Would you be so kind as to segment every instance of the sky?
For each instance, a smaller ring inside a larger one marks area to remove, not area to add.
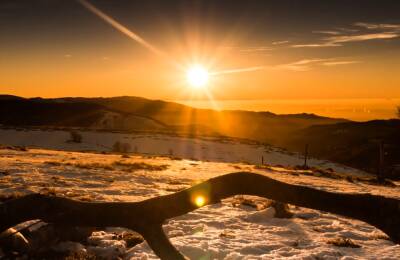
[[[370,99],[393,100],[400,98],[400,1],[394,0],[303,0],[213,0],[203,1],[149,0],[145,1],[101,0],[0,0],[0,93],[29,97],[94,96],[118,96],[125,95],[168,100],[214,100],[223,102],[229,100],[273,100]],[[195,64],[199,64],[211,73],[206,87],[199,90],[189,87],[186,78],[186,70]]]

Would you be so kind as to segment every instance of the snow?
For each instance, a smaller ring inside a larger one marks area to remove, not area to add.
[[[342,179],[334,180],[327,178],[303,175],[301,171],[297,171],[298,176],[292,176],[295,171],[279,167],[268,169],[261,169],[246,163],[176,159],[146,155],[124,156],[113,154],[32,149],[21,151],[0,148],[0,169],[4,172],[0,176],[0,196],[17,192],[23,193],[38,192],[54,192],[59,195],[77,199],[93,201],[138,201],[174,192],[190,186],[195,183],[218,175],[238,171],[248,171],[260,173],[276,179],[290,183],[309,186],[330,191],[341,192],[368,193],[400,198],[400,189],[380,186],[374,186],[359,182],[352,183]],[[290,210],[295,214],[293,218],[287,219],[274,218],[274,208],[258,210],[252,207],[234,204],[230,198],[217,204],[204,207],[185,215],[170,220],[164,225],[164,229],[174,245],[191,259],[365,259],[398,259],[400,255],[400,247],[386,239],[384,234],[375,228],[362,222],[323,212],[291,206]],[[56,246],[59,251],[87,252],[110,259],[120,257],[124,259],[158,259],[145,242],[130,248],[115,235],[126,230],[122,228],[110,228],[103,231],[95,231],[85,245],[71,242],[62,242]],[[341,237],[350,239],[361,248],[336,247],[328,242]],[[128,169],[120,165],[142,163],[153,166],[166,165],[162,170],[136,169]],[[216,141],[185,139],[200,146],[205,145],[211,150],[213,146],[222,147],[218,151],[224,153],[225,145],[217,146]],[[162,137],[164,149],[178,137]],[[50,136],[47,148],[56,148],[57,143]],[[154,136],[140,137],[151,142]],[[257,146],[240,149],[263,149]],[[244,147],[244,144],[232,144],[231,146]],[[70,144],[60,143],[60,149]],[[359,173],[348,169],[347,174]],[[35,138],[30,137],[29,142],[33,142]],[[16,141],[10,138],[8,144]],[[297,160],[294,154],[292,160]],[[279,152],[274,150],[273,155]]]
[[[82,143],[75,143],[67,142],[70,138],[70,132],[61,130],[5,129],[0,129],[0,144],[6,145],[23,146],[69,151],[85,151],[110,152],[113,146],[117,141],[122,143],[129,144],[131,151],[138,154],[151,155],[163,155],[195,160],[221,162],[241,162],[253,164],[261,164],[263,158],[265,163],[270,165],[287,166],[292,166],[303,165],[304,159],[301,155],[283,150],[272,146],[239,139],[222,137],[207,137],[191,138],[183,136],[152,133],[119,133],[95,131],[78,131],[82,136]],[[365,172],[360,171],[341,165],[327,161],[310,158],[307,165],[326,169],[330,168],[335,170],[335,172],[344,173],[351,171],[353,175],[366,176]]]

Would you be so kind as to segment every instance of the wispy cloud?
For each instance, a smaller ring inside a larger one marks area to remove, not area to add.
[[[346,43],[355,42],[361,42],[375,40],[379,40],[399,38],[400,36],[400,24],[380,24],[364,23],[360,22],[352,25],[364,30],[363,34],[357,29],[337,28],[342,32],[330,30],[326,31],[313,31],[313,33],[323,34],[330,35],[330,36],[322,38],[319,42],[300,44],[295,44],[290,47],[297,48],[303,48],[307,47],[309,48],[332,47],[337,47],[342,46]]]
[[[308,71],[318,66],[336,66],[353,64],[357,63],[361,63],[361,61],[353,60],[342,60],[339,58],[325,58],[327,59],[319,58],[314,58],[312,59],[305,59],[286,64],[283,64],[275,66],[274,69],[281,69],[295,71],[301,72],[304,71]]]
[[[359,29],[351,28],[336,27],[335,29],[342,32],[353,33],[361,31]]]
[[[400,30],[400,24],[377,24],[369,23],[357,22],[359,23],[355,23],[354,26],[361,27],[372,30],[375,29],[383,29],[396,30]]]
[[[209,74],[212,75],[231,74],[237,73],[252,72],[262,70],[264,70],[270,67],[267,66],[255,66],[251,67],[247,67],[241,68],[230,69],[218,71]]]
[[[270,51],[274,49],[268,46],[259,46],[257,47],[251,47],[239,50],[242,52],[259,52]]]
[[[285,40],[281,40],[283,41],[275,41],[271,42],[271,45],[273,46],[264,45],[251,47],[243,48],[239,49],[239,51],[244,52],[266,52],[275,50],[277,46],[286,44],[290,42],[291,41]]]
[[[311,69],[312,65],[322,62],[331,60],[329,59],[322,59],[316,58],[314,59],[304,59],[297,61],[291,63],[278,65],[273,68],[276,69],[281,69],[295,71],[307,71]]]
[[[282,45],[290,42],[288,40],[284,40],[282,41],[276,41],[272,42],[272,45]]]
[[[355,42],[372,40],[383,39],[388,39],[400,37],[400,33],[390,32],[384,32],[382,33],[374,33],[358,35],[357,35],[335,36],[326,38],[327,41],[334,44],[349,42]]]
[[[271,66],[257,66],[237,68],[217,71],[209,74],[215,76],[227,74],[234,74],[239,73],[254,72],[262,70],[287,70],[297,72],[301,72],[308,71],[316,67],[320,66],[333,66],[348,65],[357,63],[361,63],[361,61],[355,60],[343,60],[340,58],[314,58],[310,59],[303,59],[296,61],[284,64],[280,64]]]
[[[326,66],[330,66],[347,65],[352,64],[361,63],[361,61],[351,60],[347,60],[349,61],[333,61],[323,62],[322,65]]]
[[[296,48],[312,48],[329,47],[335,47],[342,46],[342,44],[335,43],[329,42],[321,42],[323,43],[318,43],[300,44],[296,44],[291,46],[291,47]]]
[[[334,35],[338,35],[342,33],[338,31],[331,31],[319,30],[317,31],[313,31],[313,33],[322,34]]]

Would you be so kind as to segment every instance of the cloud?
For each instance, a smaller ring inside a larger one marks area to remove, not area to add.
[[[378,24],[358,22],[352,25],[358,27],[364,29],[364,33],[359,31],[361,30],[349,28],[336,28],[341,31],[332,30],[312,31],[315,33],[329,35],[331,35],[327,37],[323,37],[319,42],[300,44],[295,44],[290,47],[297,48],[310,48],[333,47],[337,47],[342,46],[346,43],[355,42],[361,42],[375,40],[379,40],[399,38],[400,36],[400,24]]]
[[[270,67],[264,66],[254,66],[252,67],[246,67],[242,68],[230,69],[219,71],[211,73],[209,74],[212,75],[231,74],[235,73],[252,72],[262,70],[269,68]]]
[[[400,24],[377,24],[369,23],[357,22],[359,23],[355,23],[354,26],[361,27],[371,30],[378,29],[383,29],[396,30],[400,30]]]
[[[239,50],[242,52],[259,52],[270,51],[274,49],[268,46],[260,46],[258,47],[251,47],[244,49]]]
[[[276,69],[281,69],[295,71],[307,71],[311,69],[313,64],[314,65],[323,62],[331,60],[332,59],[322,59],[317,58],[313,59],[305,59],[294,62],[291,63],[278,65],[273,68]]]
[[[312,69],[317,66],[336,66],[353,64],[357,63],[361,63],[361,61],[353,60],[342,60],[339,58],[315,58],[311,59],[305,59],[294,62],[291,63],[278,65],[273,68],[276,69],[281,69],[295,71],[301,72],[304,71],[308,71]]]
[[[357,35],[336,36],[326,38],[325,40],[329,42],[329,43],[338,44],[336,43],[355,42],[364,41],[382,39],[388,39],[400,37],[400,33],[390,32],[384,32],[382,33],[373,33]]]
[[[275,65],[276,66],[259,66],[247,67],[231,69],[223,70],[214,72],[209,75],[213,75],[232,74],[248,72],[253,72],[263,70],[279,70],[302,71],[307,71],[311,69],[311,65],[318,63],[325,62],[333,59],[304,59],[302,60],[296,61],[291,63]]]
[[[360,63],[362,62],[360,61],[352,60],[354,61],[330,61],[322,63],[322,65],[327,66],[331,66],[346,65]]]
[[[275,41],[271,43],[274,45],[280,45],[285,44],[290,42],[288,40],[284,40],[282,41]]]
[[[351,33],[357,32],[361,31],[358,29],[350,28],[336,27],[335,29],[339,30],[339,31]]]
[[[335,31],[327,31],[321,30],[323,31],[313,31],[313,33],[322,34],[334,35],[338,35],[342,33],[341,32]]]
[[[335,47],[342,46],[342,44],[327,42],[323,42],[325,43],[319,43],[301,44],[296,44],[291,46],[291,47],[296,48],[312,48],[329,47]]]
[[[267,46],[259,46],[244,48],[243,48],[238,51],[245,52],[263,52],[276,50],[273,47],[269,46],[265,45]],[[279,45],[283,45],[289,43],[289,41],[287,40],[284,40],[280,41],[275,41],[271,43],[271,44],[275,46]]]
[[[308,71],[316,67],[321,66],[327,66],[331,67],[333,66],[348,65],[357,63],[361,63],[361,61],[353,60],[342,60],[342,58],[312,58],[310,59],[304,59],[284,64],[280,64],[272,66],[257,66],[228,69],[214,72],[209,74],[216,76],[226,74],[232,74],[249,72],[253,72],[263,70],[287,70],[291,71],[300,72]]]

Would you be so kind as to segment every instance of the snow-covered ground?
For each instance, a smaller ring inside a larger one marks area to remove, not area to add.
[[[138,154],[153,155],[166,155],[189,159],[205,161],[226,162],[246,162],[252,164],[260,164],[263,162],[270,165],[295,166],[304,164],[304,160],[303,156],[298,154],[289,152],[275,147],[233,138],[215,137],[210,137],[192,138],[173,135],[157,134],[150,133],[146,134],[131,133],[133,134],[91,131],[78,131],[82,138],[82,143],[73,143],[67,141],[71,138],[69,132],[60,130],[0,129],[0,144],[6,145],[23,146],[70,151],[87,151],[108,152],[112,150],[113,145],[117,142],[129,145],[130,151]],[[354,174],[365,175],[365,173],[345,166],[333,163],[328,161],[312,158],[308,160],[308,165],[326,169],[329,168],[333,169],[337,172],[346,173],[350,171]]]
[[[277,167],[270,169],[260,169],[252,165],[241,163],[180,159],[171,159],[167,157],[141,156],[132,156],[128,157],[120,155],[34,149],[23,151],[0,149],[0,195],[16,192],[54,192],[59,195],[82,200],[103,201],[137,201],[174,192],[211,177],[237,171],[248,171],[260,173],[285,182],[313,187],[329,191],[378,194],[390,197],[400,198],[400,189],[380,186],[374,186],[361,182],[350,182],[343,179],[334,179],[304,175],[302,171],[295,171]],[[175,246],[191,259],[364,259],[400,259],[400,246],[388,241],[380,231],[369,225],[362,222],[323,212],[291,206],[291,211],[295,213],[294,217],[289,219],[273,218],[273,208],[260,210],[242,205],[233,205],[231,198],[221,203],[204,207],[188,214],[168,221],[163,227]],[[113,259],[119,257],[126,259],[157,259],[145,242],[130,248],[113,234],[123,231],[114,228],[96,232],[90,237],[87,245],[68,243],[60,244],[59,248],[73,248]],[[348,238],[361,247],[356,248],[335,246],[330,243],[338,238]],[[204,140],[191,140],[199,145],[209,144]],[[165,147],[174,141],[160,141]],[[10,140],[17,140],[16,135],[10,135]],[[53,140],[50,135],[48,143],[54,145]],[[172,147],[178,152],[179,143]],[[349,168],[347,174],[354,174]],[[68,136],[58,137],[65,140]]]

